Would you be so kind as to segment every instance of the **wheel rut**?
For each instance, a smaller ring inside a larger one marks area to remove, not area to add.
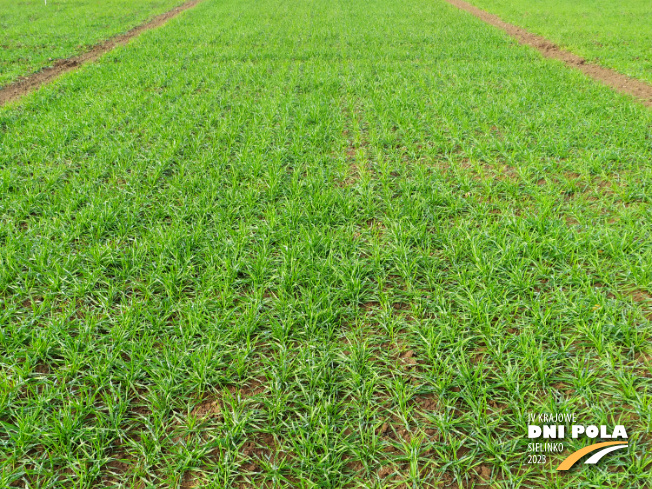
[[[449,4],[471,14],[485,22],[504,31],[521,44],[536,48],[544,57],[562,61],[568,66],[579,70],[588,76],[610,87],[618,92],[632,96],[648,107],[652,107],[652,86],[640,80],[629,77],[613,70],[587,61],[583,58],[560,47],[544,37],[534,34],[522,28],[504,21],[499,17],[474,6],[463,0],[444,0]]]
[[[89,50],[77,56],[69,58],[57,60],[54,65],[22,78],[0,89],[0,106],[16,101],[28,94],[53,81],[65,73],[76,70],[82,65],[96,60],[101,56],[118,46],[127,44],[130,40],[146,31],[160,27],[169,20],[177,16],[184,11],[194,7],[203,0],[190,0],[135,27],[123,34],[115,36],[101,43],[94,46]]]

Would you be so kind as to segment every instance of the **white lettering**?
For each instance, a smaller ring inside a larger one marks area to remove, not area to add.
[[[584,433],[584,426],[580,425],[573,425],[572,428],[572,438],[575,439],[581,434]]]
[[[528,438],[537,438],[541,436],[542,431],[540,427],[536,425],[528,425]]]
[[[603,438],[612,438],[612,436],[607,432],[607,428],[605,425],[601,425],[600,428],[600,437]]]
[[[628,438],[625,428],[623,425],[616,425],[613,434],[613,438]]]
[[[589,425],[586,429],[586,435],[590,438],[594,438],[599,434],[599,430],[597,426],[593,425]]]
[[[543,438],[556,438],[556,426],[554,425],[544,425],[543,428]]]

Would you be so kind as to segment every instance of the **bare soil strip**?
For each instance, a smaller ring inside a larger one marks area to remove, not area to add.
[[[15,101],[57,78],[63,74],[77,69],[84,63],[95,61],[102,55],[120,45],[125,45],[133,38],[148,30],[157,28],[165,24],[168,20],[177,16],[182,12],[195,6],[202,0],[190,0],[160,15],[149,21],[134,28],[123,34],[114,37],[94,46],[88,51],[77,56],[56,61],[53,66],[45,68],[33,74],[18,80],[0,89],[0,106]]]
[[[450,4],[473,15],[487,23],[501,29],[514,38],[521,44],[530,46],[538,50],[545,57],[560,60],[569,66],[578,69],[595,80],[603,83],[619,92],[633,96],[647,106],[652,108],[652,86],[639,80],[634,79],[610,69],[588,62],[584,59],[570,52],[559,47],[545,38],[531,33],[520,27],[505,22],[499,17],[476,7],[462,0],[445,0]]]

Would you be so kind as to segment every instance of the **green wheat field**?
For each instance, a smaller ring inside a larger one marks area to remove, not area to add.
[[[652,110],[510,39],[507,35],[440,0],[208,0],[14,104],[0,108],[0,488],[477,488],[649,488],[652,462]],[[589,443],[586,439],[566,440],[565,452],[548,454],[544,463],[529,463],[527,429],[529,413],[575,413],[583,424],[625,425],[630,445],[596,466],[579,464],[565,474],[554,470],[566,456]],[[14,53],[29,20],[16,4],[44,10],[42,2],[0,0],[1,83],[44,66],[36,45]],[[48,10],[90,4],[114,34],[182,2],[49,0]],[[56,50],[62,58],[107,34],[55,19],[53,28],[72,43]]]

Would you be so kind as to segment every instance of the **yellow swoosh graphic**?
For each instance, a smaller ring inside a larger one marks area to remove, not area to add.
[[[566,470],[570,469],[577,461],[585,455],[598,449],[614,445],[627,445],[629,442],[616,441],[618,442],[606,442],[590,445],[579,450],[573,453],[569,456],[558,466],[557,471]]]

